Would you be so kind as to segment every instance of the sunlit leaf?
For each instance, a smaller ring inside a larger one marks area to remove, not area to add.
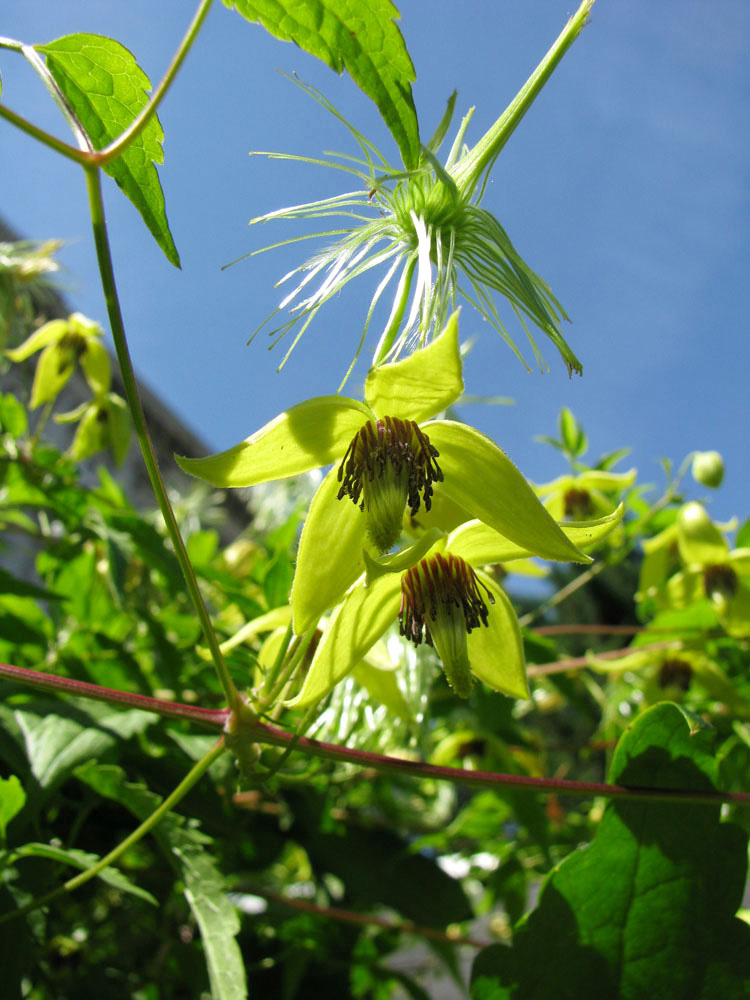
[[[102,149],[121,135],[146,105],[151,84],[131,53],[117,41],[102,36],[87,34],[71,34],[35,48],[45,57],[50,72],[97,150]],[[133,203],[169,261],[179,268],[179,257],[168,226],[161,186],[155,164],[163,163],[163,130],[155,113],[141,133],[118,158],[111,161],[104,168]]]
[[[739,826],[720,822],[720,805],[611,800],[594,840],[587,848],[573,852],[548,875],[535,910],[516,927],[513,948],[493,946],[480,953],[474,966],[472,995],[545,1000],[552,996],[565,1000],[606,997],[635,1000],[645,997],[668,997],[672,1000],[706,1000],[718,996],[741,1000],[750,977],[750,927],[734,916],[741,904],[747,864],[747,836]],[[711,790],[717,770],[710,732],[692,732],[678,707],[664,702],[642,714],[617,745],[609,780],[637,787]]]
[[[411,92],[411,84],[416,78],[414,68],[395,20],[399,17],[396,7],[388,0],[371,0],[366,5],[352,0],[223,0],[226,6],[233,7],[247,20],[261,23],[266,30],[279,39],[292,41],[339,73],[346,69],[359,87],[375,102],[400,149],[405,167],[416,167],[420,148],[417,118]]]

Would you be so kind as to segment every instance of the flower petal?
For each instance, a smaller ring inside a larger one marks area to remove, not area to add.
[[[479,520],[473,520],[460,526],[450,534],[446,546],[448,551],[459,556],[474,565],[485,565],[530,557],[535,553],[511,541]],[[621,521],[624,514],[624,505],[620,504],[613,513],[593,521],[562,523],[560,527],[563,533],[572,543],[580,548],[592,546],[608,536]]]
[[[48,322],[33,333],[19,347],[5,351],[6,356],[14,362],[24,361],[34,353],[58,341],[68,332],[69,320],[57,319]]]
[[[468,653],[472,672],[489,687],[512,697],[528,699],[530,695],[526,673],[522,638],[515,611],[505,592],[487,575],[479,573],[482,584],[488,588],[496,602],[488,606],[488,625],[474,628],[467,637]]]
[[[176,456],[177,463],[186,472],[220,487],[245,487],[292,476],[328,464],[342,457],[353,436],[372,415],[365,406],[354,399],[334,396],[322,396],[305,401],[282,413],[244,441],[223,452],[199,459]]]
[[[317,622],[321,615],[338,603],[351,585],[364,571],[362,552],[365,542],[366,516],[348,497],[338,500],[338,471],[335,466],[329,472],[315,493],[301,534],[291,598],[295,634],[301,635]]]
[[[466,425],[451,421],[436,421],[426,425],[425,429],[439,453],[438,461],[445,477],[439,487],[449,498],[531,554],[554,560],[588,563],[592,560],[580,552],[544,508],[523,476],[506,455],[485,435]]]
[[[367,588],[357,582],[329,623],[317,648],[300,693],[286,704],[297,707],[305,707],[322,699],[358,664],[397,616],[400,600],[401,580],[399,575],[389,574],[380,578]]]
[[[403,360],[372,369],[366,379],[364,396],[367,403],[378,416],[395,416],[401,419],[419,422],[428,419],[451,405],[463,392],[462,368],[458,339],[458,312],[451,317],[442,333],[428,347],[416,351]]]

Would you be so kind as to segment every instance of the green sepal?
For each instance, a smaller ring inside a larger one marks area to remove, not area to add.
[[[364,399],[378,416],[395,416],[401,419],[422,422],[444,410],[458,399],[464,390],[458,336],[458,311],[452,315],[443,331],[430,345],[411,354],[403,360],[371,369],[366,379]]]
[[[362,403],[346,397],[322,396],[298,404],[279,415],[244,441],[221,453],[198,459],[175,456],[178,464],[184,471],[221,488],[244,487],[286,478],[326,465],[342,458],[351,440],[371,414]]]
[[[706,596],[702,572],[698,570],[679,571],[670,577],[662,591],[655,596],[658,606],[665,605],[672,608],[685,608]]]
[[[394,621],[398,613],[401,589],[401,575],[387,574],[366,587],[359,581],[352,588],[324,631],[299,694],[286,704],[296,707],[305,707],[321,700],[363,659],[374,644]]]
[[[485,565],[527,558],[536,554],[514,543],[480,521],[473,520],[458,527],[448,538],[447,548],[452,554],[460,556],[473,565]],[[596,544],[608,536],[621,521],[624,515],[624,505],[620,504],[616,510],[611,514],[593,521],[564,523],[560,525],[561,530],[573,544],[582,549]]]
[[[723,626],[732,638],[743,639],[750,639],[750,589],[742,582],[735,595],[726,601],[725,606],[718,608],[718,616]]]
[[[366,572],[366,584],[369,585],[382,575],[392,573],[402,573],[417,564],[434,546],[436,552],[444,550],[445,546],[436,544],[445,537],[443,532],[436,528],[431,528],[422,535],[413,543],[405,547],[392,555],[381,558],[376,558],[370,555],[365,551],[363,555]]]
[[[451,421],[436,421],[427,425],[425,429],[439,453],[439,461],[444,477],[439,489],[459,505],[531,554],[554,560],[587,563],[593,560],[579,551],[545,509],[523,476],[506,455],[485,435],[466,425]]]
[[[696,502],[690,502],[681,508],[677,516],[678,534],[677,539],[680,555],[685,564],[710,565],[725,562],[729,551],[727,543],[721,532],[714,524],[703,506]]]
[[[109,354],[105,346],[98,340],[89,337],[86,344],[85,350],[81,358],[81,367],[87,382],[93,393],[98,396],[108,392],[111,384],[111,364]]]
[[[339,486],[337,471],[335,467],[329,471],[314,496],[301,534],[291,598],[295,634],[301,635],[317,622],[322,615],[340,601],[350,586],[364,572],[363,548],[365,544],[366,516],[346,495],[340,502],[337,498]]]
[[[25,360],[38,351],[60,340],[68,330],[68,320],[58,319],[46,323],[33,333],[17,348],[5,350],[6,356],[12,361],[17,363]]]
[[[487,603],[488,612],[488,625],[475,628],[467,635],[468,653],[472,671],[486,686],[515,698],[528,699],[530,694],[526,672],[522,635],[513,606],[504,591],[486,574],[478,572],[477,576],[494,597],[494,604]]]
[[[30,408],[34,409],[43,404],[55,399],[66,384],[75,370],[75,355],[71,349],[58,341],[48,345],[42,352],[36,366],[31,396]]]

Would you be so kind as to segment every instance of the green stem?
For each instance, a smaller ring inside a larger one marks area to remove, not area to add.
[[[490,168],[519,123],[544,86],[554,70],[587,21],[594,0],[585,0],[570,19],[541,62],[502,115],[466,155],[461,158],[451,174],[465,197],[470,197],[484,171]]]
[[[45,905],[67,892],[71,892],[98,875],[120,857],[123,853],[140,840],[175,806],[181,801],[214,762],[225,751],[224,738],[222,736],[211,749],[190,771],[174,790],[144,822],[115,848],[90,868],[67,881],[55,890],[30,902],[16,910],[0,915],[0,924]]]
[[[230,676],[181,535],[160,471],[147,426],[128,347],[115,280],[101,190],[101,176],[98,167],[87,166],[85,170],[93,230],[99,269],[113,338],[127,400],[147,470],[156,498],[184,576],[189,594],[199,619],[229,708],[233,711],[242,711],[244,704]]]
[[[21,130],[44,145],[79,164],[84,165],[88,162],[89,158],[87,154],[39,128],[17,114],[4,105],[0,103],[0,116]]]
[[[153,117],[179,71],[199,32],[212,5],[213,0],[201,0],[194,16],[163,78],[146,105],[127,129],[115,140],[98,152],[95,161],[101,165],[108,163],[122,153],[124,149],[138,137]]]
[[[40,78],[54,101],[57,105],[76,139],[80,150],[85,154],[94,152],[94,147],[88,134],[43,59],[33,46],[23,44],[20,51]]]

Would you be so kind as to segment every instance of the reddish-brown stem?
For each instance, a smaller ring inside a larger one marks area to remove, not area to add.
[[[166,717],[184,719],[213,727],[223,728],[229,714],[229,709],[209,709],[126,692],[68,678],[10,665],[0,664],[0,675],[43,689],[106,702],[111,704],[153,712]]]
[[[433,780],[446,780],[474,787],[505,787],[542,793],[551,793],[586,797],[599,796],[629,800],[715,804],[729,802],[739,805],[750,805],[750,793],[736,793],[720,791],[694,791],[666,788],[631,787],[607,783],[587,782],[468,770],[433,765],[335,745],[295,735],[277,727],[256,721],[251,724],[244,720],[238,720],[247,741],[265,743],[285,748],[296,739],[295,751],[317,758],[349,763],[382,771]],[[213,710],[128,693],[9,665],[0,664],[0,675],[42,688],[154,712],[167,717],[185,719],[223,730],[232,714],[226,709]]]
[[[683,631],[693,633],[701,630],[693,626],[687,626],[683,628],[662,628],[650,626],[628,625],[574,624],[557,624],[555,625],[537,626],[532,630],[537,634],[550,636],[559,635],[636,635],[647,631],[651,634],[665,633],[672,634]]]
[[[589,657],[583,656],[540,664],[528,665],[527,674],[532,677],[564,672],[583,668],[590,665]],[[641,645],[636,648],[626,647],[609,651],[595,653],[598,660],[616,660],[636,652],[642,652],[670,648],[674,642],[670,640]]]

